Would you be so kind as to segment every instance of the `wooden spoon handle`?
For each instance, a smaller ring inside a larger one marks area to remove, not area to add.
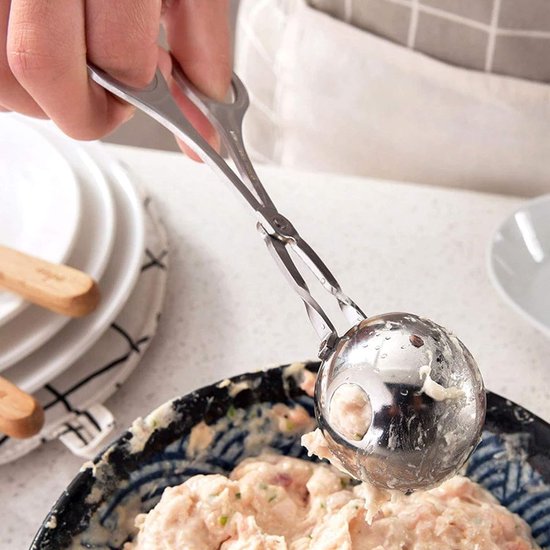
[[[44,424],[44,411],[37,401],[30,395],[24,392],[5,378],[0,377],[0,432],[11,437],[18,438],[27,438],[37,434]]]
[[[99,303],[99,290],[94,280],[88,275],[78,270],[62,264],[54,264],[0,245],[0,286],[25,298],[26,300],[60,314],[75,317],[83,316],[93,311]]]

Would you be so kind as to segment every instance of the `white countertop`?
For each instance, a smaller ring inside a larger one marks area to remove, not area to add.
[[[550,342],[504,305],[490,284],[486,269],[486,247],[496,226],[523,201],[517,198],[331,175],[294,172],[260,166],[259,173],[280,210],[287,216],[327,263],[347,293],[369,314],[401,310],[422,314],[453,330],[467,344],[479,363],[488,388],[515,401],[550,420],[550,390],[547,382],[550,368]],[[131,166],[151,193],[164,220],[170,239],[170,270],[166,304],[156,338],[131,378],[106,404],[118,420],[117,436],[133,421],[165,401],[226,376],[279,364],[315,357],[318,342],[299,299],[288,287],[254,229],[255,219],[206,167],[190,161],[179,154],[109,146],[110,151]],[[0,548],[27,548],[48,510],[83,463],[59,443],[49,443],[15,463],[0,467]]]

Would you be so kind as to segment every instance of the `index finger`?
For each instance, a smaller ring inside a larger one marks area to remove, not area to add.
[[[49,117],[66,133],[79,139],[94,139],[108,133],[128,116],[129,109],[94,83],[90,83],[87,72],[86,59],[85,23],[84,2],[71,0],[50,0],[46,2],[36,2],[32,0],[12,0],[9,18],[9,26],[7,40],[7,54],[10,67],[17,80]]]

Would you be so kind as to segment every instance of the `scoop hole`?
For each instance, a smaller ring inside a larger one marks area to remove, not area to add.
[[[372,420],[372,409],[369,397],[362,387],[353,383],[344,383],[335,390],[332,396],[329,407],[329,422],[331,426],[338,434],[347,439],[353,441],[361,441],[369,430]]]

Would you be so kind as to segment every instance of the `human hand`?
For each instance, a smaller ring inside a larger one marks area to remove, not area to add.
[[[223,99],[229,86],[231,74],[230,38],[228,16],[228,0],[91,0],[1,0],[0,5],[0,37],[6,48],[0,48],[0,110],[13,111],[40,118],[51,118],[65,133],[77,139],[97,139],[109,133],[133,115],[133,108],[114,97],[88,78],[86,61],[88,60],[125,84],[140,87],[150,82],[158,65],[169,80],[171,57],[157,45],[160,24],[164,25],[170,50],[194,85],[216,99]],[[171,87],[177,102],[196,128],[213,146],[217,147],[217,135],[205,118],[171,83]]]

